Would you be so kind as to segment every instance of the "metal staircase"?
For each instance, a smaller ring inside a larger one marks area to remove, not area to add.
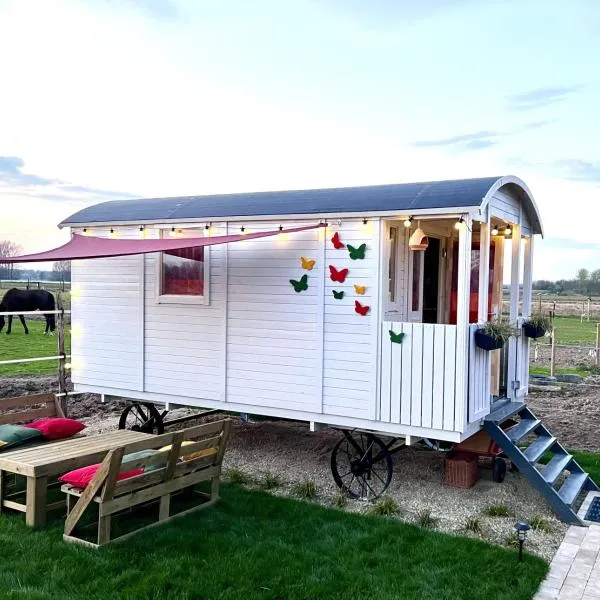
[[[550,504],[553,510],[560,519],[571,524],[585,526],[573,507],[581,493],[587,491],[599,491],[598,487],[583,469],[535,415],[522,403],[508,403],[490,414],[484,421],[484,429],[520,471]],[[543,465],[536,463],[548,452],[552,454],[552,458]],[[510,428],[501,428],[508,419],[514,419],[518,423]],[[566,478],[561,477],[564,471],[569,471]]]

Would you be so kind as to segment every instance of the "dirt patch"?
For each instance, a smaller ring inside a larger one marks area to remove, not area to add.
[[[540,418],[552,433],[566,448],[600,452],[600,377],[591,377],[586,379],[586,384],[569,386],[559,393],[535,393],[530,395],[527,402],[532,411]]]
[[[594,346],[557,346],[555,350],[555,364],[557,368],[592,369],[596,363],[596,354]],[[531,348],[530,359],[530,363],[532,367],[550,367],[551,347],[547,344],[537,344],[533,343]]]

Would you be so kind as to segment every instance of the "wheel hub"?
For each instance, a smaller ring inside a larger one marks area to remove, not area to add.
[[[358,458],[356,458],[351,461],[350,465],[350,469],[353,475],[358,476],[363,476],[366,472],[370,471],[370,466],[367,461],[362,461]]]

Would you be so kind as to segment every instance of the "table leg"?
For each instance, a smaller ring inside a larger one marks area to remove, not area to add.
[[[48,481],[47,477],[42,477],[38,478],[32,477],[27,477],[26,504],[26,524],[30,527],[39,527],[44,525],[46,521],[46,517],[47,491]]]

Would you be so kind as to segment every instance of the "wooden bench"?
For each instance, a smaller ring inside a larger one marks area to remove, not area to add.
[[[60,489],[67,494],[67,517],[64,530],[64,540],[95,547],[126,538],[145,528],[157,525],[170,519],[214,504],[219,499],[219,486],[222,461],[229,435],[231,424],[229,418],[217,422],[205,424],[172,433],[156,436],[144,441],[125,444],[108,452],[94,477],[86,488],[82,490],[66,484]],[[111,537],[111,520],[117,513],[158,500],[158,520],[148,525],[139,526],[136,530],[115,538]],[[177,514],[171,514],[172,495],[209,479],[211,483],[211,493],[196,493],[204,502]],[[97,543],[87,541],[73,532],[91,503],[98,504]],[[144,474],[117,481],[118,474],[136,469],[145,469]],[[146,450],[159,450],[146,458],[133,458],[128,460],[126,456]]]
[[[65,417],[61,404],[54,394],[36,394],[24,396],[0,399],[0,425],[24,423],[44,418],[55,417]]]

